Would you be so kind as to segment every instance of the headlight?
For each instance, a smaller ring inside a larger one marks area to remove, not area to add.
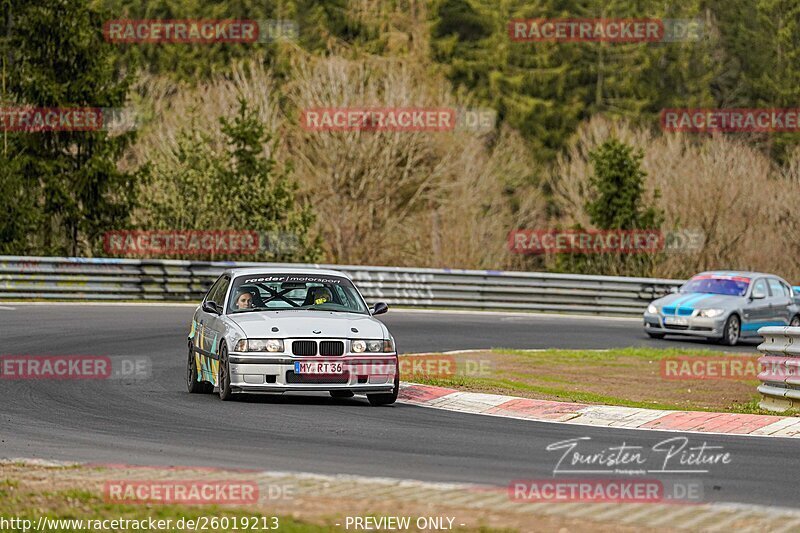
[[[720,316],[724,313],[724,309],[705,309],[699,311],[698,315],[702,317],[712,318]]]
[[[241,339],[236,346],[236,351],[243,352],[284,352],[284,344],[282,339]]]
[[[367,348],[367,344],[365,341],[359,340],[355,340],[351,342],[351,348],[352,352],[356,353],[360,353],[365,352]]]
[[[394,352],[394,346],[393,341],[384,339],[385,340],[355,340],[351,341],[351,352],[356,353],[370,352],[373,353],[389,353]]]
[[[651,304],[647,307],[647,312],[651,314],[657,314],[658,312],[658,311],[655,305]]]

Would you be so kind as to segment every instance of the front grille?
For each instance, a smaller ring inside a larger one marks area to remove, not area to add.
[[[319,351],[320,355],[325,356],[340,356],[344,354],[344,341],[320,341]]]
[[[690,326],[686,325],[682,325],[666,324],[663,326],[667,329],[680,330],[688,330]]]
[[[298,341],[293,341],[292,346],[292,351],[293,355],[300,356],[313,356],[317,355],[317,342],[312,340],[307,341],[305,340]]]
[[[287,384],[345,384],[349,383],[350,376],[347,372],[340,374],[296,374],[294,371],[290,370],[286,372],[285,380]]]

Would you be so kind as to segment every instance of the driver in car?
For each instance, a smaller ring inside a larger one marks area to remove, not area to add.
[[[319,287],[314,289],[313,298],[314,305],[320,305],[332,301],[332,295],[329,289],[324,287]]]
[[[248,291],[242,291],[238,296],[235,301],[235,305],[237,309],[249,309],[254,308],[253,300],[254,296],[252,292]]]

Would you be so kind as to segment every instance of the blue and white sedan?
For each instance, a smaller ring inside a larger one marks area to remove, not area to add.
[[[735,345],[740,338],[757,336],[758,329],[765,326],[800,326],[800,310],[791,285],[776,275],[754,272],[709,271],[697,274],[682,286],[679,291],[653,301],[644,314],[644,331],[652,338],[662,338],[666,335],[677,335],[703,337],[717,340],[724,344]]]

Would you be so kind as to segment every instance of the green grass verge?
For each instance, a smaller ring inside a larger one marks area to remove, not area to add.
[[[756,390],[757,381],[739,381],[729,404],[709,407],[699,402],[692,404],[692,396],[685,393],[685,388],[706,388],[714,386],[723,390],[731,388],[723,382],[714,382],[694,380],[669,382],[665,380],[656,382],[658,386],[665,385],[660,392],[661,397],[649,399],[646,380],[653,384],[660,371],[661,360],[682,357],[705,357],[709,358],[734,357],[753,358],[759,354],[731,354],[709,349],[631,347],[605,350],[567,350],[563,349],[525,350],[499,348],[454,355],[459,367],[459,358],[490,358],[492,363],[491,375],[477,376],[466,375],[430,376],[418,374],[403,377],[407,380],[422,384],[482,392],[551,399],[568,402],[668,410],[720,411],[756,414],[775,414],[758,408],[759,396]],[[563,368],[584,367],[587,373],[580,377],[564,375]],[[598,377],[597,383],[587,384],[586,375]],[[620,389],[630,390],[630,397],[619,394]],[[607,390],[615,389],[615,393],[602,390],[605,383]]]

